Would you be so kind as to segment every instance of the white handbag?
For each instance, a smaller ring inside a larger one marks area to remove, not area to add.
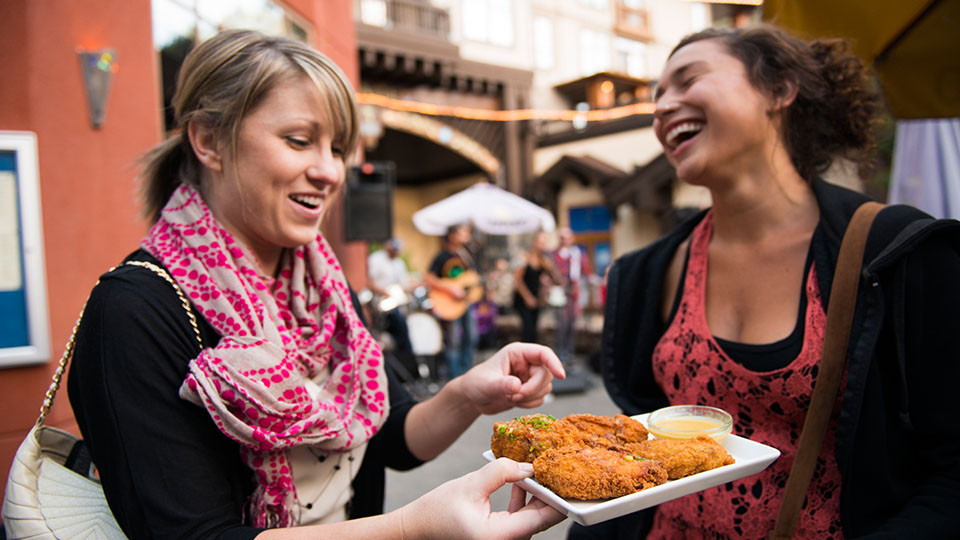
[[[36,424],[27,435],[16,453],[8,475],[2,511],[3,524],[7,540],[26,539],[45,540],[83,538],[112,540],[126,538],[111,512],[98,479],[81,440],[69,433],[44,424],[73,350],[77,328],[84,314],[82,309],[47,392]],[[144,267],[159,275],[174,287],[189,317],[198,341],[202,344],[195,317],[186,298],[173,279],[160,267],[148,262],[129,261],[125,264]]]
[[[93,474],[92,464],[86,474],[79,474],[64,465],[79,440],[70,433],[51,427],[39,425],[33,427],[17,451],[9,473],[2,510],[3,522],[8,539],[50,539],[84,538],[125,539],[124,535],[108,507],[100,483]]]

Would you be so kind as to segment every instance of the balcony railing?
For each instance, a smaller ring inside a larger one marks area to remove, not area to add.
[[[366,24],[382,27],[391,30],[410,32],[419,35],[428,35],[449,41],[450,25],[450,18],[447,10],[416,1],[392,0],[359,0],[360,8],[360,21]]]

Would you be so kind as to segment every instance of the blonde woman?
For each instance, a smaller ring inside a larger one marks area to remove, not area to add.
[[[541,403],[553,376],[564,376],[557,358],[547,349],[528,345],[510,346],[449,384],[431,400],[416,404],[393,379],[373,339],[363,326],[338,261],[318,227],[344,180],[346,163],[357,144],[356,104],[345,76],[329,59],[300,42],[246,31],[226,31],[200,44],[185,59],[173,104],[180,129],[148,155],[143,176],[146,207],[152,227],[130,259],[164,267],[188,297],[199,324],[200,345],[171,286],[140,267],[124,266],[104,276],[92,294],[78,334],[68,389],[77,420],[99,470],[107,499],[124,532],[131,538],[506,538],[527,536],[562,519],[554,510],[517,492],[507,513],[490,513],[488,495],[504,483],[530,476],[530,468],[503,460],[448,483],[395,512],[381,516],[385,466],[409,469],[442,453],[479,415]]]

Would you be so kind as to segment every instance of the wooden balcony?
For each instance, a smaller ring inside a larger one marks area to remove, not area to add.
[[[383,24],[375,24],[391,31],[407,32],[421,36],[427,36],[444,40],[449,40],[450,28],[450,17],[446,9],[436,7],[424,2],[419,2],[415,0],[383,0],[386,13],[386,19]],[[360,21],[370,24],[370,20],[365,17],[361,17]]]

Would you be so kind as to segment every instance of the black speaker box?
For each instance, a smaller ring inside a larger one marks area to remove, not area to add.
[[[346,241],[360,241],[377,242],[384,241],[392,237],[393,212],[393,200],[395,184],[395,167],[394,162],[368,162],[350,168],[347,175],[344,206],[345,236]]]

